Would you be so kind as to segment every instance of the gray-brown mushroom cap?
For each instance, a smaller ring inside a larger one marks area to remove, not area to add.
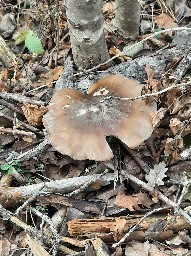
[[[118,138],[130,148],[134,148],[138,146],[145,140],[149,138],[153,130],[150,114],[152,111],[150,106],[146,105],[145,101],[141,99],[135,100],[121,100],[118,98],[131,98],[141,95],[142,85],[135,80],[131,80],[121,75],[113,75],[99,80],[97,83],[90,85],[87,96],[74,89],[61,89],[54,94],[48,107],[49,111],[43,118],[43,122],[49,134],[50,141],[56,150],[65,155],[68,155],[77,160],[83,160],[87,159],[100,161],[104,161],[112,158],[113,154],[106,140],[106,136],[114,136]]]

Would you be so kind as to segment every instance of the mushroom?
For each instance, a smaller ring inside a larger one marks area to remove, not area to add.
[[[43,116],[43,122],[48,132],[51,143],[56,150],[65,155],[68,155],[76,160],[83,160],[87,159],[92,160],[103,161],[111,159],[113,156],[111,149],[106,140],[106,136],[114,136],[121,140],[126,145],[130,148],[135,148],[149,138],[153,130],[150,114],[152,111],[152,107],[146,104],[146,101],[142,99],[128,100],[122,98],[133,98],[141,95],[142,86],[138,81],[129,79],[121,75],[111,75],[100,80],[89,87],[87,96],[75,89],[64,88],[59,90],[54,94],[48,107],[49,111]]]

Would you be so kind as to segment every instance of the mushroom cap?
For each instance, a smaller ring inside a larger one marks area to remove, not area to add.
[[[152,110],[151,106],[147,105],[144,99],[130,100],[124,100],[117,98],[132,98],[141,95],[142,86],[138,81],[129,79],[121,75],[110,75],[89,86],[88,94],[86,95],[74,89],[62,89],[54,93],[48,108],[50,110],[43,116],[43,122],[48,131],[51,144],[53,145],[56,150],[65,155],[68,155],[77,160],[83,160],[87,159],[100,161],[104,161],[112,158],[113,154],[106,140],[106,136],[115,136],[130,148],[134,148],[138,146],[145,140],[149,138],[153,130],[150,114]]]

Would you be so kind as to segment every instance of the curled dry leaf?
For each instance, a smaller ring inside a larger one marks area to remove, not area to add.
[[[46,81],[44,81],[48,87],[52,87],[53,86],[53,82],[57,80],[58,80],[58,79],[63,72],[63,68],[62,66],[58,66],[56,67],[53,69],[52,68],[48,74],[43,74],[42,73],[41,78]]]
[[[169,28],[178,27],[178,25],[172,17],[165,13],[161,13],[160,15],[154,17],[155,23],[159,26],[157,27],[167,29]],[[170,32],[171,34],[173,33],[171,32]]]
[[[171,138],[167,138],[166,142],[165,143],[164,154],[167,156],[169,156],[170,162],[171,164],[176,162],[180,160],[181,160],[181,158],[180,154],[183,147],[183,139],[180,137],[176,139]]]
[[[120,54],[121,54],[121,55],[117,57],[120,61],[124,62],[125,61],[133,59],[132,58],[124,54],[122,54],[122,53],[119,49],[114,46],[113,46],[109,49],[109,53],[113,56],[116,56]]]
[[[139,210],[141,209],[139,205],[146,206],[148,209],[153,204],[152,200],[147,196],[147,194],[141,192],[137,194],[132,196],[128,196],[120,194],[119,193],[116,197],[115,204],[118,206],[129,209],[130,211]]]
[[[87,96],[74,89],[61,89],[54,94],[49,105],[49,111],[43,118],[43,122],[48,131],[51,144],[62,154],[71,156],[73,159],[80,160],[90,159],[91,160],[104,161],[112,158],[113,154],[106,140],[106,136],[114,136],[119,139],[130,148],[135,148],[149,138],[153,130],[150,114],[153,110],[153,106],[147,105],[144,99],[132,100],[125,100],[122,98],[132,98],[141,95],[142,86],[138,81],[129,79],[120,75],[113,75],[99,80],[97,83],[90,85]]]
[[[145,177],[145,178],[148,182],[148,184],[152,187],[163,185],[164,185],[163,179],[166,177],[166,174],[165,174],[168,169],[167,167],[166,169],[166,165],[165,162],[161,162],[161,163],[154,165],[154,169],[150,169],[149,175],[148,173]]]
[[[154,128],[155,127],[159,125],[161,120],[164,118],[165,114],[167,111],[167,109],[165,108],[160,108],[158,111],[151,113],[152,124]]]
[[[30,124],[36,126],[41,126],[42,124],[42,119],[43,115],[47,112],[47,108],[42,106],[32,105],[27,103],[23,103],[23,106],[21,107],[27,120],[29,123]]]

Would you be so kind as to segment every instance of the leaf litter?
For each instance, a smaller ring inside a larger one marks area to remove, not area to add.
[[[5,256],[30,252],[36,255],[102,255],[190,255],[190,221],[189,217],[191,168],[189,154],[191,145],[190,140],[191,127],[190,120],[191,116],[190,81],[189,54],[185,49],[189,48],[190,34],[174,32],[164,33],[139,45],[130,57],[127,53],[114,61],[115,67],[124,67],[136,59],[140,66],[136,66],[137,72],[132,78],[144,84],[141,94],[151,95],[144,100],[156,110],[151,113],[153,132],[147,140],[136,148],[131,149],[114,137],[106,138],[113,153],[113,158],[106,161],[75,160],[69,156],[62,155],[50,144],[42,119],[46,112],[57,81],[60,76],[70,77],[63,71],[72,69],[66,65],[66,58],[72,54],[68,35],[67,20],[64,10],[64,5],[61,0],[56,14],[45,1],[24,8],[22,1],[11,1],[1,2],[0,34],[17,57],[17,66],[9,68],[1,66],[0,89],[0,161],[1,168],[0,193],[0,254]],[[159,30],[187,25],[190,21],[190,1],[159,1],[146,1],[142,3],[141,39]],[[103,9],[105,19],[106,39],[111,56],[116,56],[129,46],[125,39],[112,29],[115,7],[115,1],[105,1]],[[146,61],[149,54],[157,55],[159,59],[165,59],[166,67],[159,71]],[[79,89],[76,84],[83,84],[77,76],[65,83]],[[169,55],[165,48],[173,50],[176,44],[180,53]],[[88,80],[88,86],[100,79],[99,72],[95,72],[96,80]],[[139,68],[143,65],[144,76],[139,78]],[[30,37],[26,38],[21,31],[31,31]],[[175,86],[172,90],[159,93],[170,86]],[[108,70],[108,76],[119,72]],[[51,24],[52,15],[56,15],[55,22]],[[86,139],[85,135],[80,142],[83,146]],[[83,82],[89,76],[84,74]],[[58,28],[60,34],[55,38]],[[129,179],[131,174],[135,179]],[[144,65],[140,64],[145,59]],[[55,0],[52,6],[56,6]]]

